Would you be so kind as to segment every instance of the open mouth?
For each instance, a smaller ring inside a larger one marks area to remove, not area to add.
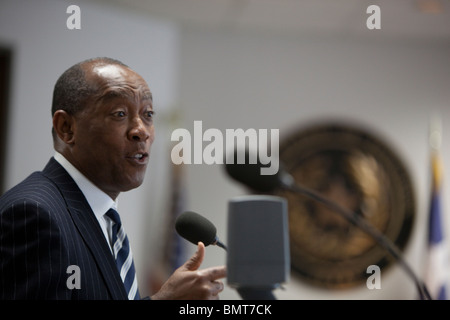
[[[126,158],[130,159],[135,162],[140,163],[138,164],[143,164],[147,162],[148,160],[148,153],[142,152],[144,153],[137,153],[132,155]]]

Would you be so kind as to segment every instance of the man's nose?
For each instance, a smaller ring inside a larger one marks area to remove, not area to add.
[[[138,118],[134,119],[131,124],[131,127],[128,133],[128,137],[130,140],[139,141],[146,141],[150,136],[150,131],[148,127],[143,123],[142,119]]]

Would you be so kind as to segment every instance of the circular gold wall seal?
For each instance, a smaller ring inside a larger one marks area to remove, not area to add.
[[[415,211],[415,201],[411,181],[407,171],[399,158],[387,144],[364,130],[345,125],[329,124],[301,130],[281,142],[280,149],[280,160],[286,170],[293,176],[297,183],[314,190],[343,207],[363,217],[402,250],[407,243],[412,227]],[[349,222],[340,215],[321,204],[300,195],[285,191],[280,191],[276,193],[288,199],[291,256],[292,270],[303,278],[316,285],[332,288],[345,288],[364,283],[368,279],[367,268],[372,264],[384,269],[394,260],[371,236]]]

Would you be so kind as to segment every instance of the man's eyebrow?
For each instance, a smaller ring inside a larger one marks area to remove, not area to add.
[[[106,92],[98,96],[98,100],[105,101],[112,100],[118,98],[123,98],[128,99],[131,97],[129,93],[128,93],[123,90],[119,90],[115,89],[116,90],[109,90]]]
[[[153,98],[151,92],[147,91],[143,93],[141,97],[141,100],[148,100],[153,101]]]
[[[119,98],[126,99],[134,99],[134,95],[129,92],[128,90],[115,89],[113,90],[109,90],[105,93],[98,97],[98,100],[105,101],[107,101]],[[153,101],[153,100],[151,92],[147,91],[141,94],[141,100],[148,100]]]

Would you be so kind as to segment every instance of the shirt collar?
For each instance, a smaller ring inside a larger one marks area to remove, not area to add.
[[[89,180],[77,169],[61,154],[57,152],[55,152],[54,158],[66,170],[81,190],[94,213],[98,220],[100,218],[111,208],[117,209],[117,201],[115,201],[105,193],[101,190]]]

